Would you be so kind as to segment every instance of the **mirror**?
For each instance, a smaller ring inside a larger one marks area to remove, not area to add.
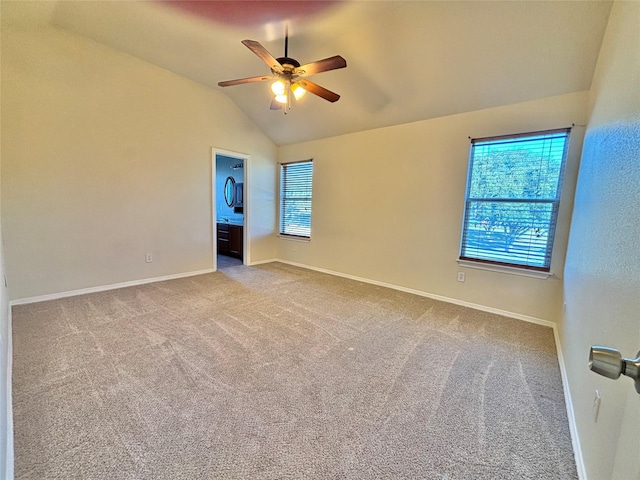
[[[225,182],[224,187],[224,196],[227,206],[232,207],[235,202],[235,182],[234,177],[228,176]]]

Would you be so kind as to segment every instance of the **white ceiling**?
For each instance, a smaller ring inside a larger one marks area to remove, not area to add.
[[[366,1],[324,2],[159,2],[59,1],[47,6],[48,23],[69,30],[206,85],[229,96],[276,144],[283,145],[589,89],[611,6],[609,1]],[[269,109],[271,99],[268,82],[218,88],[218,81],[269,74],[267,66],[240,42],[244,39],[258,40],[276,57],[283,56],[285,23],[289,26],[289,55],[303,64],[338,54],[347,60],[348,68],[315,75],[309,79],[341,95],[341,99],[333,104],[309,94],[286,115]]]

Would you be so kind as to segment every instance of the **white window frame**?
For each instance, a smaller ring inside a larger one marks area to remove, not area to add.
[[[303,240],[310,240],[311,236],[312,193],[313,177],[313,159],[283,163],[280,164],[279,227],[279,235],[285,238]],[[295,224],[291,222],[291,218],[295,216],[296,207],[309,211],[302,218],[309,216],[308,224]],[[308,174],[304,171],[295,171],[297,167],[305,166],[310,165],[310,171]],[[299,207],[302,205],[307,204],[308,206]],[[287,175],[290,171],[292,176]]]
[[[559,129],[483,138],[472,139],[471,143],[461,238],[460,251],[458,262],[461,266],[511,273],[541,278],[546,278],[552,275],[551,270],[554,240],[560,206],[560,201],[569,144],[570,128]],[[475,148],[479,146],[496,145],[532,141],[541,137],[548,138],[564,137],[564,149],[562,153],[562,159],[557,181],[557,186],[554,197],[542,198],[511,197],[503,198],[482,197],[474,198],[470,197],[473,176],[474,172]],[[479,204],[485,203],[500,204],[543,204],[551,206],[551,213],[547,228],[547,236],[543,265],[532,265],[514,258],[517,254],[512,255],[511,261],[504,261],[488,258],[491,254],[478,255],[468,254],[475,249],[469,247],[471,214],[471,207],[472,203]]]

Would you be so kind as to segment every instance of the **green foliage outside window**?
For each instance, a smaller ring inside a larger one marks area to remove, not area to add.
[[[461,255],[461,259],[474,260],[548,270],[550,266],[551,253],[559,203],[568,131],[564,131],[474,141],[471,155]]]

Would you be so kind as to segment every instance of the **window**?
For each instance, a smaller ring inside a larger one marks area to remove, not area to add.
[[[549,272],[567,148],[570,129],[549,131],[472,140],[461,247],[460,260],[515,267]]]
[[[280,234],[309,238],[311,229],[312,178],[313,170],[312,160],[281,164],[280,195]]]

